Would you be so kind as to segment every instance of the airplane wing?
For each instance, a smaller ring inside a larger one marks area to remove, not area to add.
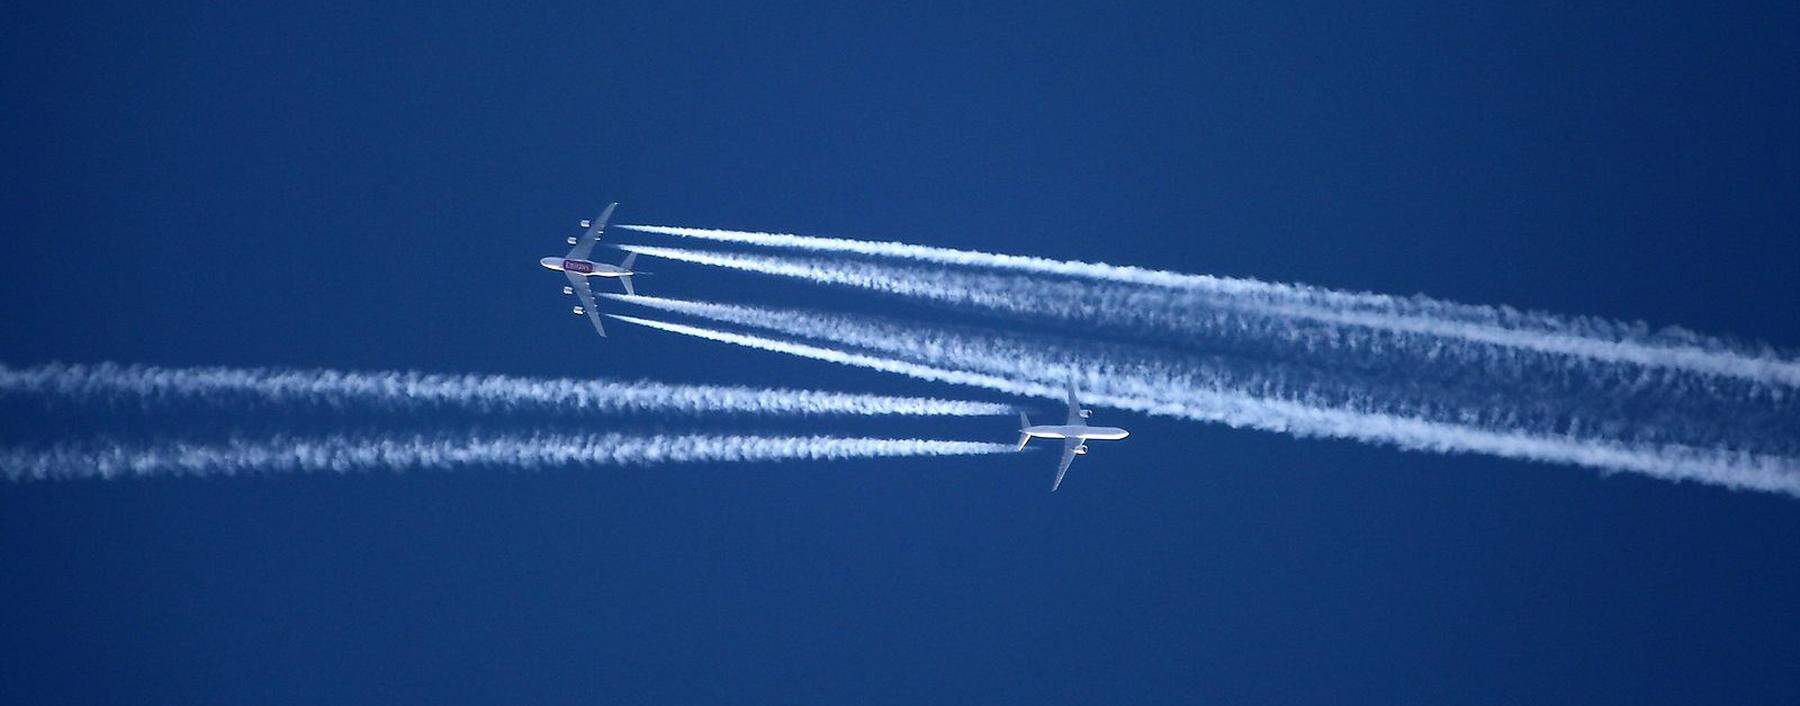
[[[594,299],[588,285],[587,278],[570,272],[565,272],[571,286],[579,298],[588,317],[601,337],[606,336],[598,314]]]
[[[609,205],[596,220],[591,221],[591,226],[580,238],[575,246],[567,255],[566,259],[586,260],[602,232],[611,215],[618,204],[616,202]]]
[[[1086,426],[1085,420],[1081,414],[1081,408],[1076,395],[1076,391],[1072,380],[1067,387],[1067,393],[1068,411],[1066,425],[1079,426]]]
[[[1076,450],[1081,446],[1082,440],[1074,438],[1064,439],[1062,454],[1053,484],[1052,491],[1055,492],[1059,487],[1076,454]]]

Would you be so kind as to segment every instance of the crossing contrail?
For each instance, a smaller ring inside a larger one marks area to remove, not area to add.
[[[1227,300],[1234,307],[1287,317],[1388,331],[1441,337],[1503,347],[1736,378],[1761,384],[1800,388],[1800,360],[1771,351],[1676,329],[1652,333],[1642,324],[1446,302],[1421,296],[1401,297],[1361,292],[1345,292],[1310,286],[1172,272],[1136,267],[950,249],[889,241],[871,241],[788,234],[627,224],[619,227],[641,232],[779,248],[905,259],[944,265],[1022,272],[1137,285]]]
[[[276,437],[259,441],[233,440],[221,443],[133,443],[99,442],[64,444],[41,450],[18,448],[0,449],[0,469],[10,481],[293,473],[345,473],[386,469],[397,472],[482,467],[533,469],[570,466],[627,466],[697,462],[753,462],[917,456],[954,456],[1013,452],[1008,444],[922,439],[893,439],[810,436],[540,434],[481,436],[327,436],[315,438]]]
[[[856,347],[887,356],[961,370],[981,371],[1010,379],[1029,379],[1057,370],[1050,382],[1073,375],[1089,376],[1098,385],[1130,385],[1141,391],[1127,394],[1149,398],[1171,398],[1197,391],[1222,391],[1262,400],[1296,401],[1312,408],[1350,409],[1548,435],[1590,433],[1630,442],[1756,451],[1776,455],[1800,455],[1800,437],[1793,433],[1800,416],[1792,404],[1770,404],[1668,395],[1646,399],[1642,386],[1596,387],[1578,393],[1516,397],[1513,390],[1489,383],[1481,370],[1468,371],[1458,385],[1419,383],[1413,374],[1355,375],[1324,366],[1291,366],[1223,356],[1195,356],[1162,348],[1044,336],[1032,336],[806,311],[614,294],[614,299],[672,312]]]
[[[745,414],[971,416],[1011,414],[1011,406],[993,403],[791,389],[672,384],[651,382],[536,378],[495,375],[444,375],[404,371],[360,372],[334,370],[206,367],[179,368],[103,363],[91,365],[54,363],[23,368],[0,365],[0,395],[24,394],[83,400],[131,397],[146,402],[180,399],[222,404],[250,401],[342,407],[358,405],[397,409],[427,406],[454,406],[481,412],[536,410],[605,413],[740,413]]]
[[[1630,471],[1670,480],[1689,480],[1731,487],[1800,495],[1800,458],[1730,445],[1705,446],[1665,441],[1673,432],[1653,428],[1623,435],[1609,425],[1617,420],[1586,421],[1578,416],[1556,416],[1533,424],[1534,409],[1432,409],[1391,405],[1377,394],[1320,400],[1304,387],[1289,390],[1270,380],[1231,381],[1191,373],[1151,358],[1138,360],[1095,354],[1093,350],[1064,351],[1000,345],[989,337],[952,335],[922,327],[894,328],[863,325],[845,317],[824,317],[750,307],[637,297],[626,299],[655,308],[737,324],[769,328],[788,335],[826,339],[837,345],[827,346],[618,315],[620,320],[691,336],[926,379],[987,388],[1011,394],[1057,399],[1065,382],[1072,380],[1093,403],[1136,411],[1310,437],[1348,439],[1441,453],[1482,453],[1511,458],[1572,464],[1608,471]]]

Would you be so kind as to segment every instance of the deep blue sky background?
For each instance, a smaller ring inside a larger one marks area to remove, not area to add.
[[[1572,9],[1424,2],[1345,10],[1329,4],[1029,8],[635,7],[394,6],[306,9],[29,3],[10,11],[0,83],[0,212],[7,230],[0,274],[0,361],[328,367],[729,382],[976,397],[982,394],[629,329],[603,342],[567,313],[558,278],[533,264],[607,200],[623,201],[619,220],[879,237],[1636,319],[1800,348],[1794,219],[1800,184],[1800,15],[1791,4],[1610,3]],[[1047,494],[1049,456],[813,464],[35,484],[0,487],[0,692],[12,703],[997,701],[1792,703],[1800,699],[1800,505],[1791,499],[1482,458],[1426,455],[1144,418],[1102,408],[1096,417],[1137,432],[1078,463],[1062,493]],[[805,294],[795,286],[663,265],[648,292],[727,299]],[[95,435],[106,422],[11,402],[0,435],[8,444]],[[1011,419],[909,425],[905,432],[1010,441]],[[178,414],[163,429],[176,436],[210,429]],[[580,419],[558,427],[606,429],[639,422]],[[762,430],[753,419],[708,427]]]

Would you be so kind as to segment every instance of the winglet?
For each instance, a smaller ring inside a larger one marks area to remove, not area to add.
[[[594,223],[592,230],[597,233],[603,230],[614,211],[619,204],[618,202],[613,202],[607,207]]]

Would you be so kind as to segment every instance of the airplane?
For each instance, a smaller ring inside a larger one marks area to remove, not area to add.
[[[573,248],[563,257],[543,257],[539,264],[548,269],[563,272],[571,284],[562,288],[563,295],[578,295],[581,304],[572,308],[572,313],[578,316],[586,314],[601,337],[606,337],[586,278],[593,277],[618,278],[627,294],[634,294],[632,275],[639,274],[631,269],[637,254],[628,253],[619,265],[594,262],[587,259],[617,205],[616,201],[609,205],[596,220],[580,220],[580,227],[588,229],[579,238],[572,236],[566,240]]]
[[[1020,412],[1021,424],[1018,450],[1023,451],[1031,438],[1063,439],[1062,455],[1052,488],[1053,493],[1059,488],[1074,457],[1087,454],[1086,441],[1091,439],[1104,440],[1118,440],[1128,436],[1129,432],[1121,428],[1111,427],[1089,426],[1086,421],[1091,412],[1080,407],[1073,382],[1067,387],[1068,415],[1063,425],[1032,425],[1025,412]]]

